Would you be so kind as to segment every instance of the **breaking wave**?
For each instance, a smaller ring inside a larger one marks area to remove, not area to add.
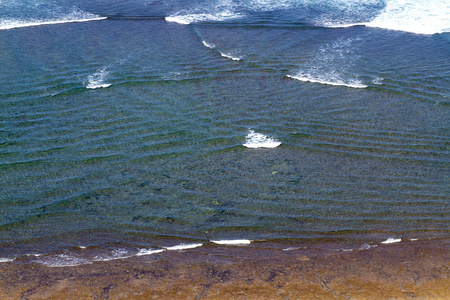
[[[59,17],[39,18],[20,19],[10,18],[0,19],[0,30],[4,30],[16,28],[36,26],[57,24],[79,22],[84,22],[102,20],[106,19],[106,17],[99,16],[94,14],[81,11],[73,11],[73,12]]]

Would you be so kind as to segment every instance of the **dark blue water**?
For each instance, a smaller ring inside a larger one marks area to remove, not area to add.
[[[70,253],[77,246],[112,250],[105,258],[129,256],[134,251],[182,243],[202,243],[212,240],[292,240],[381,241],[390,237],[407,239],[438,238],[449,235],[449,184],[450,8],[447,1],[348,0],[322,1],[293,0],[189,1],[170,0],[96,1],[5,1],[0,2],[0,255],[6,261],[29,254]],[[77,255],[58,256],[62,265]]]

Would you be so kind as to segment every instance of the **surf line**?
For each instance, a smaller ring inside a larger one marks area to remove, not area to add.
[[[49,20],[45,20],[39,21],[41,20],[28,21],[30,22],[15,20],[11,20],[8,22],[4,22],[0,26],[0,30],[7,30],[16,28],[31,27],[36,26],[51,25],[69,23],[73,23],[86,22],[103,20],[107,19],[107,17],[97,16],[94,15],[93,17],[78,19],[71,19]]]

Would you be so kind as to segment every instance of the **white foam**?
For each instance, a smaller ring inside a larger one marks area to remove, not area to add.
[[[230,20],[242,17],[242,15],[228,11],[224,11],[216,13],[197,13],[189,14],[181,15],[183,14],[165,17],[166,22],[174,22],[180,24],[185,25],[202,22],[219,22],[223,21]]]
[[[251,244],[252,241],[250,240],[242,239],[239,239],[235,240],[211,240],[211,242],[216,244],[223,245],[246,245]]]
[[[367,250],[371,248],[377,247],[377,245],[372,245],[365,243],[359,247],[358,250]]]
[[[383,11],[371,21],[364,24],[366,26],[417,33],[418,34],[433,34],[437,33],[450,32],[450,1],[446,0],[392,0],[388,1]]]
[[[385,244],[389,244],[401,242],[401,239],[392,238],[388,238],[388,239],[380,243]]]
[[[336,74],[330,73],[321,75],[311,74],[299,73],[296,75],[287,75],[287,77],[301,81],[306,82],[318,83],[320,84],[338,86],[344,86],[352,88],[367,88],[368,86],[363,84],[361,81],[354,79],[346,79],[340,78]]]
[[[191,249],[195,248],[200,247],[204,244],[200,243],[197,243],[195,244],[182,244],[169,247],[165,247],[166,250],[184,250]]]
[[[114,250],[108,254],[98,255],[93,258],[93,261],[108,261],[120,259],[124,259],[134,256],[128,250],[124,249],[116,249]]]
[[[93,14],[82,12],[76,11],[72,13],[57,19],[31,19],[27,20],[5,19],[0,21],[0,30],[6,30],[16,28],[36,26],[49,25],[68,23],[81,22],[95,21],[102,20],[106,19],[108,17],[103,17]]]
[[[105,88],[110,86],[111,84],[104,83],[108,73],[105,69],[98,69],[93,75],[89,75],[88,77],[88,81],[86,87],[86,88],[90,89]]]
[[[36,262],[49,267],[60,267],[77,266],[86,264],[90,264],[93,263],[89,260],[76,256],[72,254],[64,253],[65,254],[61,254],[54,256],[49,256],[43,257],[37,260],[36,261]]]
[[[219,51],[222,57],[228,58],[233,60],[235,61],[239,61],[243,59],[241,57],[233,56],[230,54],[224,53]]]
[[[165,249],[139,249],[139,252],[134,256],[142,256],[155,254],[160,253],[165,251]]]
[[[281,250],[283,251],[292,251],[302,249],[306,249],[303,247],[288,247],[290,248],[285,248]]]
[[[278,147],[282,143],[272,137],[269,137],[265,135],[259,133],[255,133],[255,131],[251,130],[250,129],[250,133],[246,136],[246,141],[247,142],[242,145],[248,148],[273,148]]]
[[[211,43],[209,43],[203,40],[202,42],[204,46],[210,48],[210,49],[214,49],[215,47],[215,45]]]
[[[2,263],[11,262],[15,260],[15,258],[0,258],[0,263]]]

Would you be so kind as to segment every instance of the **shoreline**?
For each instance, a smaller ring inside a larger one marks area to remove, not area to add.
[[[37,263],[6,262],[0,264],[0,299],[150,299],[154,298],[177,299],[410,299],[450,299],[450,242],[445,239],[434,240],[406,241],[399,243],[385,244],[358,250],[320,251],[304,247],[298,247],[283,251],[274,247],[269,248],[240,246],[219,247],[215,246],[201,247],[184,251],[166,251],[152,255],[107,261],[100,261],[85,265],[65,267],[50,267]]]

